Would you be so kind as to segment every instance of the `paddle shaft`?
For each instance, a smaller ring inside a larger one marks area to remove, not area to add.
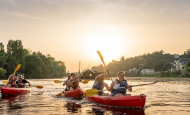
[[[109,74],[110,74],[108,70],[106,65],[105,64],[104,59],[100,51],[98,50],[97,52],[100,58],[104,65],[104,66],[106,69],[108,73]],[[113,81],[112,77],[110,75],[111,80]]]
[[[74,82],[77,78],[79,78],[79,75],[78,77],[74,79],[74,81],[73,80],[72,82],[69,86],[68,85],[69,89],[72,84],[73,82],[74,84]]]
[[[143,84],[135,85],[131,85],[131,87],[141,86],[154,84],[158,82],[152,82],[154,83],[147,84]]]

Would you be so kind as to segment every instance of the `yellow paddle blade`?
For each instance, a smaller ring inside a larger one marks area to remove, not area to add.
[[[99,91],[100,93],[101,91],[102,90],[92,89],[88,89],[90,90],[86,90],[86,96],[90,96],[97,95]]]
[[[43,88],[43,86],[37,85],[36,88],[41,89]]]
[[[6,81],[2,81],[3,84],[6,84],[8,82]]]
[[[62,93],[59,93],[55,96],[61,96]]]
[[[104,65],[105,65],[103,56],[102,55],[100,51],[98,49],[97,52],[100,58]]]
[[[86,84],[90,81],[87,80],[82,81],[83,84]]]
[[[20,68],[21,64],[18,64],[17,68],[15,69],[14,73]]]
[[[62,83],[63,81],[58,80],[54,80],[54,83]]]

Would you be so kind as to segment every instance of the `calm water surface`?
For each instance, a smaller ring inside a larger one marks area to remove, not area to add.
[[[57,115],[61,114],[62,115],[76,114],[81,115],[81,114],[86,115],[94,114],[95,115],[125,115],[179,115],[190,115],[190,79],[181,78],[136,78],[128,77],[127,79],[129,84],[134,85],[154,82],[155,81],[160,81],[154,85],[150,85],[135,87],[133,87],[133,92],[130,94],[134,95],[145,94],[147,98],[144,109],[124,108],[120,108],[114,107],[104,106],[89,102],[84,98],[81,100],[77,100],[69,98],[60,97],[56,97],[56,94],[62,92],[64,88],[61,83],[54,83],[52,79],[30,79],[31,85],[43,85],[44,87],[43,89],[39,89],[32,87],[31,93],[24,95],[0,97],[0,115],[5,115],[9,114],[16,115],[16,114],[23,115],[47,115],[45,114]],[[92,88],[93,81],[91,81],[87,84],[80,84],[81,88],[85,90]],[[105,82],[111,83],[111,81],[107,81]],[[64,80],[63,78],[58,80]]]

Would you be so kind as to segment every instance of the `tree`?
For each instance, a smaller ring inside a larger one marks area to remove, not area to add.
[[[54,64],[54,77],[63,77],[66,73],[66,68],[64,62],[60,61],[55,61]]]
[[[4,68],[4,66],[6,63],[6,53],[4,51],[4,46],[2,42],[0,44],[0,67]]]
[[[18,62],[18,63],[22,65],[20,69],[17,71],[24,72],[25,66],[24,55],[24,51],[23,47],[22,42],[21,40],[9,40],[8,44],[7,45],[7,53],[14,57],[15,57]]]
[[[7,72],[6,70],[0,67],[0,78],[4,77],[5,78],[6,78],[5,75]]]
[[[24,58],[26,63],[25,68],[25,73],[26,77],[31,78],[39,78],[42,74],[42,69],[44,66],[44,65],[41,59],[38,55],[33,54],[31,55],[24,56],[26,57]]]
[[[11,56],[10,54],[6,54],[6,65],[5,63],[4,67],[6,70],[7,71],[6,76],[8,76],[13,73],[18,64],[19,64],[15,57]]]
[[[120,61],[124,61],[125,59],[123,55],[120,59]]]

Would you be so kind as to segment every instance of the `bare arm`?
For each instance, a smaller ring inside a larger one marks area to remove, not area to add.
[[[70,81],[67,81],[66,84],[66,88],[69,89]]]
[[[127,89],[131,92],[132,92],[132,88],[128,83],[127,85]]]
[[[110,91],[110,88],[106,82],[105,85],[105,86],[108,91]]]
[[[30,85],[28,86],[31,86],[30,82],[26,82]]]
[[[109,91],[111,91],[114,86],[114,82],[112,82],[110,86]]]
[[[68,80],[66,80],[63,82],[63,86],[67,84]]]
[[[79,78],[77,78],[78,82],[82,82],[81,78],[77,77]]]

